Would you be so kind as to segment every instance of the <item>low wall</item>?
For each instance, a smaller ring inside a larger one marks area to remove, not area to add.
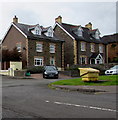
[[[24,77],[26,72],[25,70],[0,70],[0,74],[2,75],[15,76],[20,77]]]
[[[68,70],[64,71],[60,71],[60,73],[68,76],[75,77],[80,77],[80,73],[79,70]]]
[[[20,77],[24,77],[26,72],[25,70],[15,70],[14,72],[14,76]]]
[[[10,71],[8,70],[0,70],[0,74],[3,75],[10,75]]]

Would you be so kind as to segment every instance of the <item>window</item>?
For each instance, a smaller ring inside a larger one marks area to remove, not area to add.
[[[52,57],[50,57],[50,65],[55,65],[55,59],[52,55]]]
[[[36,30],[36,34],[39,35],[40,33],[40,31],[38,30]]]
[[[38,52],[42,52],[43,50],[43,44],[41,43],[36,43],[36,51]]]
[[[39,58],[34,58],[34,66],[43,66],[43,58],[41,57]]]
[[[81,51],[86,51],[86,43],[85,42],[81,42]]]
[[[50,28],[48,28],[47,32],[44,33],[45,35],[49,37],[53,37],[53,30],[51,26]]]
[[[55,44],[50,44],[50,53],[55,53]]]
[[[96,31],[95,36],[96,39],[99,39],[99,31]]]
[[[83,36],[83,31],[81,27],[79,27],[77,33],[78,36]]]
[[[49,37],[53,37],[53,35],[52,31],[48,31],[48,35]]]
[[[87,57],[85,56],[81,56],[80,59],[80,64],[87,64]]]
[[[17,43],[16,45],[18,52],[21,52],[22,47],[21,49],[21,43]]]
[[[102,53],[103,53],[103,45],[101,43],[99,46],[99,52]]]
[[[33,30],[32,32],[37,35],[41,35],[41,31],[42,31],[41,27],[38,25],[34,28],[34,32]]]
[[[95,44],[91,43],[90,46],[91,52],[95,52]]]
[[[77,36],[82,37],[83,35],[83,29],[80,27],[74,31]]]

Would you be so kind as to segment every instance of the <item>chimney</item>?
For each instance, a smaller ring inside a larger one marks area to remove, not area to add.
[[[14,18],[13,17],[13,22],[16,23],[18,23],[18,17],[17,19],[16,14]]]
[[[92,23],[90,21],[89,23],[85,25],[85,27],[91,30],[92,30]]]
[[[62,23],[62,17],[61,16],[57,16],[59,17],[55,18],[55,23],[58,22],[58,23]]]

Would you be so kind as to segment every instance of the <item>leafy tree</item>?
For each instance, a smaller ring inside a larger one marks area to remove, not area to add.
[[[10,52],[10,61],[20,61],[22,56],[20,51],[19,53],[16,47],[11,51]]]
[[[7,48],[7,50],[2,50],[2,59],[3,63],[5,61],[20,61],[22,57],[22,54],[19,52],[18,51],[16,47],[12,50],[10,52]]]

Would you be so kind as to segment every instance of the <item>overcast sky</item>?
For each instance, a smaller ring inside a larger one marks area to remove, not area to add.
[[[112,34],[114,34],[116,31],[116,3],[115,1],[105,2],[80,2],[76,1],[72,2],[38,2],[35,0],[30,0],[30,2],[19,0],[22,2],[1,2],[0,11],[0,24],[1,31],[0,34],[0,39],[2,39],[3,38],[5,33],[11,24],[12,20],[15,14],[18,17],[19,21],[19,23],[30,24],[37,24],[41,25],[45,27],[50,26],[54,26],[55,20],[55,18],[59,16],[60,14],[62,17],[62,21],[65,23],[77,25],[81,25],[84,27],[87,23],[91,22],[93,26],[93,30],[94,29],[98,28],[101,33],[101,36]]]

